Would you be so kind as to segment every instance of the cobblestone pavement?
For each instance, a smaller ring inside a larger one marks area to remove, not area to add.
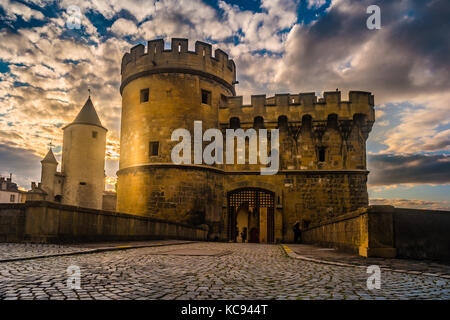
[[[86,243],[86,244],[61,245],[43,244],[17,243],[0,243],[0,262],[7,260],[25,259],[39,257],[45,257],[59,255],[65,255],[77,253],[102,251],[130,247],[142,247],[162,245],[175,245],[181,243],[186,243],[190,241],[174,240],[152,240],[150,241],[115,242]]]
[[[62,254],[66,254],[75,252],[86,251],[90,251],[90,248],[85,248],[75,247],[63,245],[53,245],[49,244],[44,245],[40,244],[32,244],[26,243],[22,244],[16,243],[0,243],[0,260],[12,259],[23,258],[28,258],[40,256],[44,256]]]
[[[302,258],[312,259],[329,262],[345,263],[346,264],[366,266],[373,265],[378,265],[381,267],[397,270],[401,270],[410,271],[414,273],[423,273],[449,277],[450,279],[450,265],[434,261],[406,259],[388,259],[371,257],[369,258],[364,258],[354,254],[344,252],[331,248],[325,248],[313,245],[299,244],[287,244],[286,246]]]
[[[219,243],[193,243],[181,245],[144,248],[70,256],[53,257],[31,260],[0,263],[0,299],[256,299],[450,299],[450,281],[443,278],[386,271],[381,271],[381,289],[368,290],[366,285],[368,276],[365,269],[360,267],[340,267],[288,258],[279,245]],[[81,268],[81,289],[68,289],[67,284],[67,268],[73,264]],[[195,256],[189,255],[189,250],[196,252]],[[221,256],[218,252],[225,252]]]

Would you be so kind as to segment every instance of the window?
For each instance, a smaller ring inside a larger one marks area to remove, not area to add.
[[[205,104],[206,104],[210,105],[211,103],[211,92],[206,90],[201,90],[202,99],[202,103]]]
[[[95,138],[93,139],[97,138],[97,136],[98,132],[96,131],[92,131],[92,138]]]
[[[10,197],[10,202],[15,202],[15,195],[11,194]]]
[[[86,182],[80,182],[79,184],[84,186],[85,184],[86,186]]]
[[[325,162],[325,147],[320,147],[319,150],[319,162]]]
[[[158,156],[159,152],[159,142],[150,142],[149,147],[150,156]]]
[[[141,103],[148,102],[149,100],[149,88],[145,88],[147,89],[142,89],[140,92],[140,101]]]

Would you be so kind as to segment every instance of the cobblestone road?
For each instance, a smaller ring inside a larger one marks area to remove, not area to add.
[[[368,290],[366,284],[368,275],[363,267],[341,267],[298,260],[287,257],[281,247],[276,245],[211,243],[194,243],[182,245],[145,248],[71,256],[51,257],[32,260],[0,263],[0,299],[450,299],[450,280],[437,277],[381,271],[381,289]],[[76,265],[81,268],[81,289],[67,289],[67,266]],[[188,255],[190,251],[197,256]],[[215,255],[200,255],[210,253]]]
[[[6,243],[1,243],[0,248],[0,260],[23,258],[28,258],[40,256],[44,256],[51,255],[73,253],[71,252],[89,251],[92,249],[88,248],[82,248],[69,246],[57,245],[47,244],[49,245],[35,244],[28,244]]]

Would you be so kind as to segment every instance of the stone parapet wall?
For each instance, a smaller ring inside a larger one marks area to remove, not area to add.
[[[334,247],[359,254],[366,257],[370,256],[391,257],[395,257],[396,253],[394,245],[393,222],[393,214],[394,208],[389,206],[371,206],[367,208],[362,208],[353,212],[333,218],[311,227],[303,231],[302,237],[304,242],[309,243],[317,243],[325,246]]]
[[[43,201],[29,201],[24,204],[0,204],[0,242],[23,242],[46,243],[103,241],[161,239],[168,238],[172,239],[205,240],[207,235],[207,230],[179,223],[148,217],[142,217],[121,213],[70,206]]]
[[[433,259],[450,261],[450,212],[444,211],[421,210],[415,209],[407,209],[395,208],[394,225],[395,240],[398,257],[412,258],[417,259]]]
[[[266,95],[252,95],[250,104],[243,104],[243,96],[231,96],[227,97],[227,103],[220,108],[219,117],[221,125],[228,125],[230,118],[234,117],[239,118],[241,125],[252,124],[255,116],[262,116],[266,126],[277,125],[279,116],[286,116],[291,124],[293,122],[301,123],[303,116],[307,115],[311,116],[314,122],[323,121],[327,121],[329,115],[334,114],[338,116],[339,121],[353,121],[355,114],[365,114],[370,126],[375,122],[374,97],[370,92],[354,91],[350,91],[348,101],[341,100],[341,91],[335,92],[324,92],[324,98],[320,99],[313,93],[285,94],[277,94],[273,97],[266,98]]]
[[[394,257],[420,259],[431,259],[449,261],[450,257],[450,213],[443,211],[408,209],[395,208],[391,206],[371,206],[315,224],[303,231],[302,238],[305,243],[314,243],[329,247],[333,247],[353,252],[366,257],[374,256],[390,258]]]

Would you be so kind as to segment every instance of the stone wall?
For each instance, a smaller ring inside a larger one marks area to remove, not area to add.
[[[198,228],[183,224],[146,217],[140,217],[127,214],[64,205],[43,201],[30,201],[23,204],[0,204],[0,242],[24,242],[47,243],[103,241],[161,239],[168,238],[173,239],[206,240],[207,230]]]
[[[450,212],[412,209],[404,209],[396,208],[394,218],[395,241],[398,257],[404,257],[420,259],[437,259],[450,261]]]
[[[313,223],[353,211],[368,204],[366,184],[367,171],[363,170],[332,171],[320,170],[285,170],[276,175],[260,175],[258,171],[254,172],[244,171],[237,174],[206,166],[158,164],[121,169],[122,182],[134,188],[118,188],[118,195],[130,203],[129,209],[119,208],[119,211],[137,215],[196,225],[205,224],[209,226],[209,239],[228,240],[228,223],[227,194],[238,189],[249,188],[256,188],[275,193],[275,214],[280,217],[275,232],[279,241],[292,241],[293,237],[291,226],[298,220],[305,223]]]
[[[379,206],[372,206],[368,208],[362,208],[356,211],[334,218],[303,231],[302,238],[305,243],[315,243],[326,246],[333,247],[359,254],[366,257],[370,256],[391,257],[395,257],[394,239],[392,217],[392,211],[393,207]]]
[[[395,208],[391,206],[371,206],[318,223],[303,231],[302,238],[305,243],[314,243],[329,247],[333,247],[353,252],[366,257],[371,256],[422,259],[450,260],[450,235],[448,231],[450,227],[450,212],[438,211]]]

